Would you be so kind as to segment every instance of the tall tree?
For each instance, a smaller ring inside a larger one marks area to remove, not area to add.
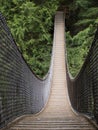
[[[17,44],[22,52],[25,58],[31,67],[35,72],[38,75],[42,76],[46,74],[49,68],[51,48],[52,46],[52,34],[51,34],[53,26],[53,19],[56,9],[57,11],[58,5],[58,1],[54,0],[54,3],[52,0],[48,1],[48,0],[42,2],[37,0],[38,1],[30,0],[11,0],[5,1],[7,0],[1,0],[0,6],[2,13],[6,16],[8,24],[11,29],[11,31]]]

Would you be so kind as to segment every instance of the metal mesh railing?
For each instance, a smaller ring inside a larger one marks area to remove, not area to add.
[[[44,106],[46,103],[47,102],[50,90],[52,75],[53,57],[52,57],[50,69],[45,79],[43,80],[40,79],[35,76],[35,75],[30,69],[26,63],[24,59],[18,49],[12,37],[8,27],[7,28],[6,22],[3,16],[0,13],[0,128],[8,124],[8,122],[9,122],[19,116],[24,114],[35,113],[39,112]]]
[[[80,72],[76,78],[74,79],[71,78],[67,66],[67,78],[68,88],[69,96],[72,106],[75,110],[79,112],[87,115],[96,120],[98,124],[98,29],[97,29],[94,40],[93,41],[91,48],[88,55],[82,68]]]

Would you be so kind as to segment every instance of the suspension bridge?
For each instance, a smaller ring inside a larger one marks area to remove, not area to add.
[[[95,37],[93,41],[92,45],[87,57],[81,70],[77,77],[74,79],[71,78],[68,69],[67,60],[67,56],[65,41],[65,25],[64,16],[63,12],[58,11],[55,16],[54,31],[53,48],[52,52],[50,68],[48,72],[46,77],[43,79],[38,78],[32,71],[26,63],[15,42],[13,39],[9,29],[6,24],[5,18],[0,14],[0,129],[3,130],[96,130],[98,129],[97,125],[98,121],[98,31],[96,31]]]

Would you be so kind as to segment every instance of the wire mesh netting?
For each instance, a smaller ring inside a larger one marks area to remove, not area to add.
[[[97,121],[98,124],[98,29],[97,29],[94,40],[93,41],[93,42],[88,55],[80,72],[76,78],[75,79],[71,79],[69,72],[67,70],[67,76],[68,88],[70,100],[73,108],[79,112],[80,112],[87,115],[88,116],[89,116]]]
[[[6,125],[10,121],[21,115],[26,114],[32,113],[36,113],[40,111],[44,106],[47,101],[49,95],[51,83],[52,73],[52,60],[51,63],[50,69],[45,79],[43,80],[42,80],[35,76],[35,75],[28,66],[25,61],[17,47],[8,28],[6,24],[5,18],[0,13],[0,128]]]

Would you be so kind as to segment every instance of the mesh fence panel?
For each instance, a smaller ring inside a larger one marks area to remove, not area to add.
[[[18,49],[12,37],[8,27],[7,28],[6,22],[3,16],[0,13],[0,128],[4,126],[10,121],[21,115],[26,114],[32,113],[36,113],[40,111],[44,106],[47,101],[49,95],[51,83],[52,75],[52,60],[51,62],[51,66],[49,71],[45,79],[43,80],[40,79],[35,76],[35,75],[30,69],[26,63],[24,59]]]
[[[69,72],[67,70],[67,79],[69,95],[72,106],[75,110],[93,118],[98,122],[98,29],[97,29],[94,40],[93,41],[91,48],[88,55],[80,72],[76,78],[75,79],[71,79]]]

